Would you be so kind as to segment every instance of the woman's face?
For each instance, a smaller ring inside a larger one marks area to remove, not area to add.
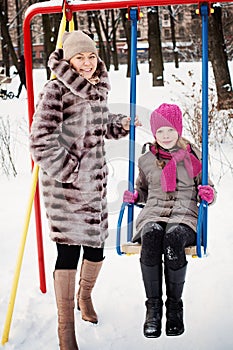
[[[177,142],[179,137],[178,133],[174,128],[165,126],[166,127],[162,127],[157,130],[155,136],[157,143],[162,147],[166,149],[171,149],[175,146]]]
[[[94,53],[90,52],[85,52],[83,53],[79,53],[72,57],[70,61],[70,65],[82,76],[86,79],[90,79],[93,75],[96,70],[97,66],[97,57]]]

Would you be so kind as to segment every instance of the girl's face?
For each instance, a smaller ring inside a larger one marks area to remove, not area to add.
[[[165,126],[166,127],[160,127],[156,132],[155,137],[158,144],[162,147],[166,149],[171,149],[175,146],[177,142],[179,137],[178,133],[174,128]]]
[[[70,65],[82,76],[86,79],[90,79],[92,77],[96,70],[97,66],[97,57],[94,53],[90,52],[86,52],[82,53],[79,53],[72,57],[70,61]]]

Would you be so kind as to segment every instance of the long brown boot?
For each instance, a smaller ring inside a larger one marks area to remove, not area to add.
[[[60,350],[78,350],[78,346],[76,340],[75,334],[74,313],[74,302],[75,286],[76,270],[54,270],[54,286],[57,305],[58,313],[58,333]]]
[[[80,284],[79,290],[77,294],[77,306],[79,310],[81,310],[83,320],[96,324],[98,323],[98,318],[93,306],[91,297],[91,293],[93,288],[95,284],[101,268],[104,261],[98,262],[92,262],[85,259],[82,262],[79,285]]]

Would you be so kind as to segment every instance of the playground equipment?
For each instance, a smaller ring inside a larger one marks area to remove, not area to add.
[[[129,190],[133,192],[134,182],[134,150],[135,132],[134,127],[136,104],[136,55],[135,51],[136,47],[136,34],[137,20],[139,19],[140,7],[160,6],[182,4],[198,4],[202,18],[203,56],[202,65],[203,63],[202,78],[203,83],[202,96],[202,101],[203,105],[202,109],[203,117],[202,133],[203,145],[202,149],[203,155],[203,184],[207,184],[208,174],[208,16],[210,12],[210,5],[214,1],[176,0],[125,0],[113,1],[109,0],[95,1],[72,1],[64,0],[59,6],[57,1],[49,1],[37,3],[30,6],[25,13],[24,28],[24,41],[28,102],[28,110],[29,126],[31,126],[34,110],[34,91],[32,69],[32,59],[31,22],[35,15],[58,13],[63,13],[63,19],[60,26],[58,38],[58,45],[61,45],[61,36],[64,31],[67,20],[70,24],[70,30],[73,30],[72,15],[73,12],[84,11],[90,11],[110,9],[128,8],[129,18],[132,22],[131,59],[130,112],[131,121],[130,128],[129,169]],[[39,269],[40,277],[40,289],[45,294],[46,288],[43,247],[40,202],[38,179],[39,166],[33,164],[33,170],[32,185],[22,238],[12,290],[7,316],[2,339],[2,344],[5,344],[8,340],[17,288],[25,243],[31,212],[33,198],[34,200],[37,240]],[[197,255],[201,258],[201,245],[203,244],[205,254],[207,245],[207,212],[208,206],[206,202],[202,201],[199,214],[198,227]],[[127,241],[130,241],[132,237],[133,219],[133,206],[128,204],[128,228]],[[117,249],[119,254],[122,254],[120,238],[120,232],[118,230],[117,241]],[[119,230],[125,207],[125,204],[120,213],[118,224]],[[226,0],[221,0],[218,2],[226,2]]]

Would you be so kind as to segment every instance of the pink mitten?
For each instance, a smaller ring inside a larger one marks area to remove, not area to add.
[[[213,203],[214,197],[214,189],[209,185],[199,185],[198,188],[198,194],[202,200],[205,200],[209,205],[212,201]]]
[[[125,190],[123,196],[123,200],[124,202],[132,204],[135,203],[138,197],[138,193],[135,189],[134,193],[130,192],[129,190]]]

